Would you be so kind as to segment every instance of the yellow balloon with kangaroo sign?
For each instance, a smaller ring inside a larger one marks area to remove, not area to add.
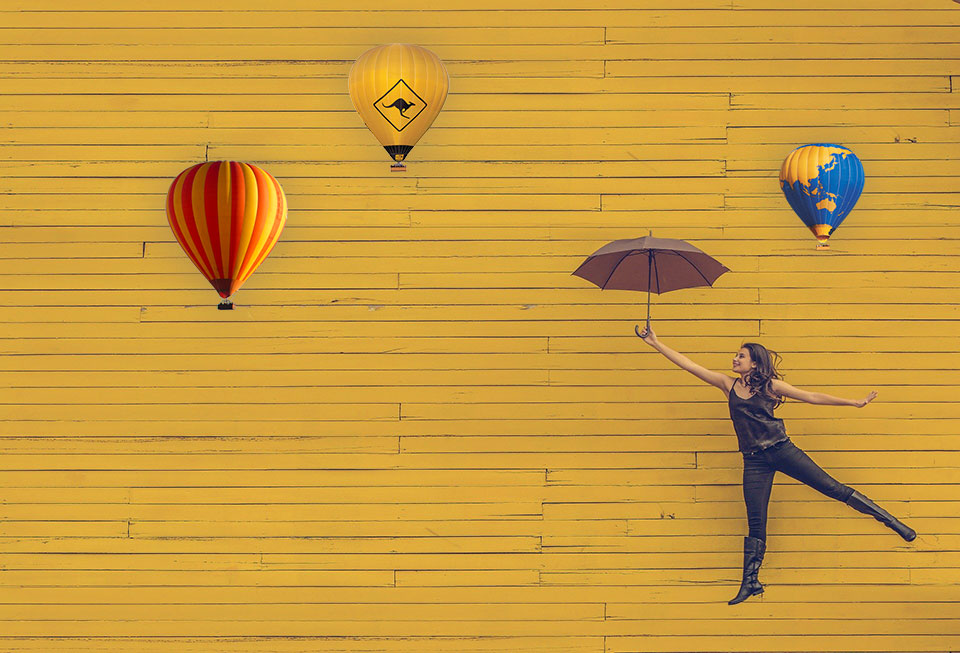
[[[391,44],[376,47],[364,53],[352,66],[348,81],[349,94],[357,111],[365,123],[384,147],[397,168],[403,168],[402,163],[413,147],[433,122],[443,106],[448,91],[449,79],[444,63],[432,51],[419,46],[407,44]]]

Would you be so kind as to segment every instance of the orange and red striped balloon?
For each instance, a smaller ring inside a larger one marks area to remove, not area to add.
[[[198,164],[180,173],[171,185],[167,197],[167,217],[176,238],[187,255],[222,297],[227,298],[237,291],[263,261],[277,242],[286,220],[287,208],[283,190],[275,178],[257,166],[235,161],[219,161]]]

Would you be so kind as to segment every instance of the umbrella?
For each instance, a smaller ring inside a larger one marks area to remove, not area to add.
[[[573,274],[594,283],[602,289],[647,290],[647,329],[650,325],[650,293],[662,293],[680,289],[702,286],[711,286],[715,280],[729,269],[696,247],[682,240],[646,237],[616,240],[602,247],[584,261]]]

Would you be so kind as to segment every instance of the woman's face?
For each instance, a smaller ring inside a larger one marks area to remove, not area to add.
[[[739,374],[744,374],[751,371],[756,368],[756,363],[751,360],[749,350],[745,348],[741,348],[735,355],[733,360],[732,371]]]

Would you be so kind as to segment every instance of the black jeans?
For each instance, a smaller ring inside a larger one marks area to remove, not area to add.
[[[853,494],[854,489],[837,481],[816,464],[809,456],[788,439],[765,449],[751,453],[743,453],[744,466],[743,477],[743,493],[746,506],[750,537],[765,540],[766,534],[767,510],[775,473],[779,471],[815,489],[828,497],[845,502]]]

